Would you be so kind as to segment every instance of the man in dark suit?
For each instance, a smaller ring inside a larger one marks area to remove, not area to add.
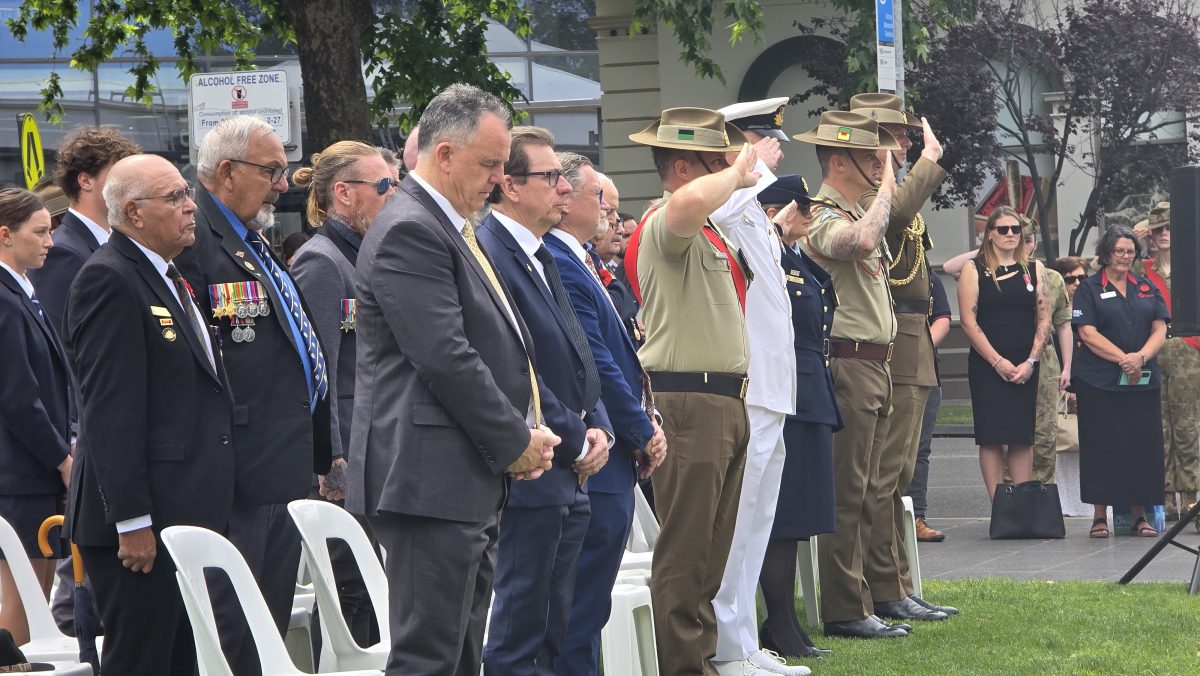
[[[70,201],[70,207],[62,218],[61,225],[52,233],[55,244],[41,269],[31,270],[29,277],[35,287],[43,310],[62,336],[65,329],[63,319],[67,302],[67,292],[75,276],[91,254],[108,241],[111,230],[102,191],[110,169],[119,159],[142,152],[138,145],[115,129],[104,127],[85,127],[67,136],[57,148],[54,179]]]
[[[273,223],[274,204],[287,187],[287,162],[282,143],[269,125],[254,116],[235,116],[212,128],[201,143],[197,172],[203,187],[197,189],[196,243],[179,257],[178,268],[195,287],[204,316],[219,324],[233,397],[234,446],[237,457],[235,509],[227,535],[244,556],[259,585],[281,635],[288,628],[300,555],[299,535],[285,509],[288,502],[308,496],[312,474],[325,474],[331,466],[328,385],[324,352],[313,329],[311,315],[287,271],[260,233]],[[250,635],[232,593],[218,593],[216,604],[223,646],[237,674],[257,674],[258,664]]]
[[[68,535],[80,548],[105,628],[102,661],[107,674],[188,674],[196,669],[193,642],[169,557],[160,554],[160,530],[171,525],[193,525],[223,531],[231,515],[235,466],[230,396],[215,333],[211,333],[173,259],[194,240],[194,204],[188,184],[170,162],[155,155],[139,155],[119,161],[112,169],[104,193],[115,219],[113,237],[82,268],[71,287],[66,314],[68,352],[80,385],[80,434],[67,514]]]
[[[340,141],[314,156],[313,165],[298,171],[293,181],[309,187],[307,215],[310,223],[321,226],[299,250],[289,271],[312,311],[314,324],[326,351],[329,380],[333,461],[329,476],[319,478],[319,496],[338,502],[344,498],[344,471],[353,413],[356,358],[356,313],[355,268],[362,239],[376,215],[395,190],[391,176],[395,165],[385,161],[380,149],[355,141]],[[335,540],[329,542],[331,562],[343,614],[354,638],[363,646],[379,642],[369,595],[355,559],[346,542]]]
[[[549,424],[564,440],[555,450],[554,466],[539,481],[512,485],[501,522],[492,618],[484,658],[486,674],[549,674],[562,647],[574,584],[576,563],[591,514],[584,482],[607,462],[610,426],[599,400],[601,386],[587,338],[576,317],[558,270],[541,237],[562,217],[571,186],[561,175],[550,132],[536,127],[513,128],[511,150],[502,183],[489,201],[494,205],[479,230],[479,239],[511,293],[532,335],[540,374],[549,388],[542,393],[543,412]]]
[[[554,662],[554,671],[561,676],[594,675],[598,673],[600,632],[607,621],[611,607],[611,589],[618,573],[634,512],[634,482],[639,473],[645,478],[662,458],[666,448],[665,436],[649,413],[648,385],[634,346],[615,307],[603,287],[599,270],[583,246],[596,230],[598,206],[590,195],[596,183],[596,173],[587,158],[574,153],[559,153],[565,177],[574,190],[563,219],[544,239],[556,262],[578,318],[586,334],[600,376],[602,401],[616,433],[608,464],[587,483],[592,512],[577,567],[572,604],[562,653]]]
[[[509,154],[509,114],[502,101],[472,86],[455,84],[435,96],[420,119],[419,162],[374,221],[363,242],[358,259],[356,400],[351,431],[347,509],[367,517],[387,556],[392,645],[387,674],[478,674],[486,616],[491,591],[499,513],[506,491],[505,471],[521,479],[537,479],[548,468],[560,439],[541,423],[541,384],[537,378],[531,338],[492,263],[479,246],[468,216],[481,208],[487,195],[503,178],[503,166]]]

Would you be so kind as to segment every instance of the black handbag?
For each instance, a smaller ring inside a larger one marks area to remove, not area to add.
[[[1035,480],[1016,484],[1001,484],[996,487],[992,505],[990,532],[991,539],[1063,539],[1066,534],[1058,491],[1056,484],[1046,484]]]

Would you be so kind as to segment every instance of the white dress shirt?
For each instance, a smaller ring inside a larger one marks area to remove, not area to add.
[[[15,270],[0,260],[0,267],[7,271],[17,282],[28,298],[32,301],[34,294],[34,288],[31,282],[23,275],[18,274]]]
[[[758,193],[776,181],[776,177],[761,159],[755,169],[762,176],[755,186],[735,191],[727,202],[710,216],[747,259],[755,277],[747,292],[745,317],[749,342],[749,382],[745,403],[780,413],[794,414],[797,393],[794,333],[785,276],[781,266],[781,243],[777,233],[757,199]]]
[[[111,231],[104,228],[89,218],[73,208],[69,208],[68,212],[72,214],[82,222],[93,235],[96,239],[99,245],[103,245],[108,242],[111,235]]]

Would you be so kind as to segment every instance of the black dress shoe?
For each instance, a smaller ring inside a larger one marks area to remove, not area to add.
[[[947,619],[948,615],[939,611],[929,609],[906,597],[898,601],[876,602],[874,606],[875,614],[881,617],[905,620],[934,621]]]
[[[884,620],[876,615],[871,615],[870,618],[887,626],[897,628],[903,630],[907,634],[912,632],[912,626],[906,623],[888,622]]]
[[[825,622],[824,627],[825,636],[835,636],[857,638],[873,638],[906,637],[907,633],[897,628],[888,626],[869,617],[860,620],[840,622]]]
[[[925,608],[931,610],[941,612],[949,616],[961,614],[959,610],[953,607],[937,605],[931,603],[914,594],[907,597],[911,600]]]
[[[760,644],[763,649],[772,651],[786,658],[821,658],[830,655],[833,651],[826,649],[821,649],[806,643],[799,649],[784,649],[776,642],[767,625],[763,624],[759,631]]]

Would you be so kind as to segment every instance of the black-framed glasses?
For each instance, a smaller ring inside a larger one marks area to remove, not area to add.
[[[510,176],[517,177],[531,177],[542,176],[546,177],[550,187],[555,187],[562,176],[563,172],[559,170],[549,170],[545,171],[541,171],[509,174]]]
[[[1004,225],[1000,226],[990,226],[988,229],[996,232],[1001,235],[1020,234],[1021,229],[1021,225]]]
[[[1079,274],[1077,275],[1063,275],[1064,282],[1069,285],[1079,283],[1086,278],[1086,274]]]
[[[385,177],[375,181],[360,179],[348,179],[341,182],[345,183],[374,185],[376,191],[379,195],[383,195],[387,193],[389,189],[398,187],[399,183],[396,179],[389,177]]]
[[[170,203],[173,207],[179,207],[183,205],[185,198],[190,199],[194,201],[196,193],[195,187],[189,187],[178,189],[166,195],[149,196],[136,198],[131,198],[135,201],[140,201],[160,199],[165,200]]]
[[[278,167],[266,165],[239,159],[232,159],[229,161],[256,167],[265,170],[269,172],[269,179],[272,184],[276,183],[285,178],[290,174],[290,167]]]

